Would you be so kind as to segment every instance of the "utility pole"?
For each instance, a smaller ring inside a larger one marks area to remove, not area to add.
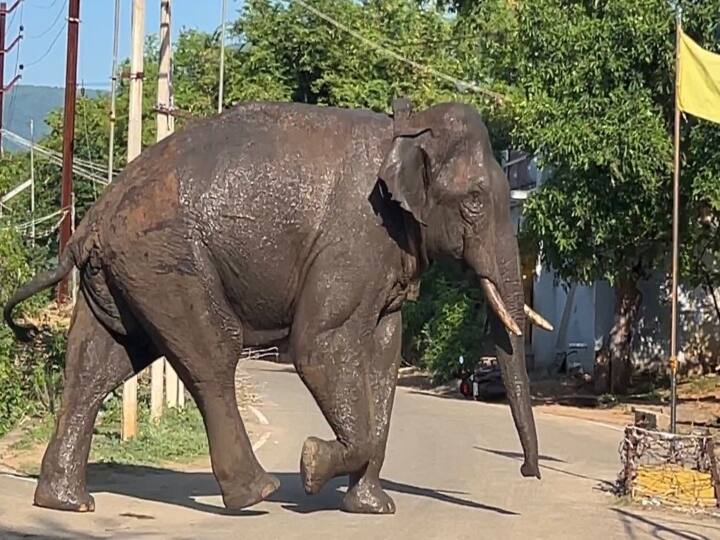
[[[132,0],[132,19],[131,23],[132,47],[130,74],[128,139],[127,158],[128,163],[141,154],[142,121],[142,91],[143,69],[143,51],[145,8],[145,0]],[[123,403],[122,440],[126,441],[137,436],[137,376],[133,376],[123,384]]]
[[[69,0],[67,46],[64,116],[62,181],[61,188],[61,209],[65,212],[60,229],[60,254],[63,253],[72,233],[72,215],[71,211],[73,184],[72,174],[74,145],[76,92],[78,49],[80,14],[80,0]],[[59,284],[57,297],[58,303],[63,304],[67,298],[67,279],[65,278]]]
[[[114,150],[116,119],[117,78],[117,70],[119,41],[120,7],[120,0],[115,0],[114,26],[113,49],[113,55],[111,73],[111,99],[110,122],[109,152],[108,159],[108,183],[112,182],[113,178],[114,164]]]
[[[2,142],[2,130],[4,127],[4,95],[21,79],[21,75],[18,74],[6,87],[4,75],[5,67],[5,57],[22,38],[22,34],[18,35],[14,41],[6,49],[6,21],[7,15],[13,12],[18,6],[22,0],[17,0],[8,10],[6,2],[0,2],[0,155],[4,155],[4,148]],[[22,26],[20,30],[22,33]]]
[[[226,24],[227,0],[222,0],[221,29],[221,44],[220,61],[219,86],[218,109],[218,114],[222,113],[224,94],[224,77],[225,71],[224,67],[225,61],[225,30]]]
[[[31,192],[30,194],[31,200],[30,199],[31,221],[31,241],[33,246],[35,243],[36,230],[35,225],[35,177],[34,154],[35,139],[34,136],[34,123],[31,118],[29,126],[30,128],[30,142],[31,140],[30,153],[31,184],[30,188]]]
[[[171,0],[160,0],[161,11],[160,22],[160,49],[157,94],[156,123],[157,131],[157,142],[161,141],[174,131],[174,118],[172,114],[173,101],[172,86],[172,55],[171,32]],[[183,387],[171,365],[164,358],[160,358],[151,365],[151,415],[153,419],[158,419],[162,415],[163,403],[163,381],[165,383],[166,402],[168,407],[178,407],[178,395],[185,391]],[[165,379],[163,380],[163,371],[165,371]]]

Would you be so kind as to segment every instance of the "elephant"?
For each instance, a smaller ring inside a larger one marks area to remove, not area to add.
[[[69,332],[63,395],[53,435],[44,455],[34,499],[37,506],[74,511],[93,511],[96,503],[86,489],[85,476],[94,422],[104,398],[124,381],[164,355],[197,402],[207,432],[211,462],[227,510],[241,510],[267,498],[280,487],[278,479],[264,470],[253,451],[235,400],[233,376],[243,347],[283,345],[337,438],[331,441],[309,436],[301,449],[300,472],[305,492],[315,495],[332,477],[347,476],[350,482],[341,507],[354,513],[394,513],[396,505],[380,484],[401,354],[401,306],[417,296],[421,276],[433,261],[443,257],[456,260],[475,275],[488,301],[491,328],[509,404],[524,454],[521,475],[540,479],[537,436],[531,404],[522,333],[527,318],[543,327],[549,323],[524,304],[517,245],[511,220],[509,184],[493,153],[486,125],[475,107],[453,101],[417,110],[406,98],[392,100],[392,113],[281,102],[243,102],[209,118],[192,120],[181,130],[149,148],[126,166],[82,219],[55,269],[41,273],[19,289],[4,307],[4,318],[20,340],[32,340],[38,329],[13,321],[15,305],[60,281],[77,267],[80,289]]]

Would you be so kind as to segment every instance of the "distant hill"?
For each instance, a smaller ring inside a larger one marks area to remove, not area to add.
[[[44,120],[51,111],[63,107],[64,101],[64,89],[56,87],[20,85],[9,92],[4,101],[4,122],[6,128],[26,138],[30,137],[30,120],[34,120],[35,136],[37,140],[49,132],[49,127]],[[10,141],[3,140],[3,144],[6,150],[15,151],[20,148]],[[93,90],[87,90],[86,95],[93,96],[99,92]]]

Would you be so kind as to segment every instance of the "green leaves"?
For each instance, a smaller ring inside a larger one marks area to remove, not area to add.
[[[416,302],[408,302],[403,309],[404,334],[403,355],[405,359],[431,371],[439,382],[451,379],[458,370],[458,357],[463,355],[471,368],[480,358],[488,338],[484,305],[480,300],[483,296],[478,287],[468,281],[456,265],[439,262],[435,264],[423,279],[420,297]]]
[[[598,279],[614,280],[630,272],[648,273],[664,267],[670,238],[675,27],[672,7],[664,0],[528,0],[512,2],[490,0],[461,15],[467,19],[462,25],[479,28],[479,49],[485,53],[485,70],[514,89],[514,98],[506,104],[511,119],[511,145],[537,155],[554,170],[548,181],[525,206],[525,233],[541,245],[544,262],[556,268],[563,279],[589,282]],[[707,166],[696,171],[686,168],[684,174],[685,216],[694,215],[693,207],[702,199],[711,209],[718,196],[716,163],[720,163],[710,134],[717,133],[717,126],[705,126],[684,140],[685,152],[701,154],[696,159]],[[707,47],[714,48],[718,1],[686,5],[687,30],[702,39]],[[693,250],[695,239],[690,235],[688,249]]]
[[[298,4],[293,3],[283,4],[262,0],[247,1],[243,15],[235,25],[235,33],[242,46],[235,58],[237,69],[230,92],[234,98],[273,99],[290,98],[296,101],[329,105],[387,110],[393,96],[408,94],[421,105],[449,98],[456,92],[449,84],[440,82],[432,76],[384,53],[328,23]],[[398,52],[407,59],[460,75],[463,67],[449,47],[431,46],[433,41],[442,42],[451,38],[454,24],[434,11],[420,10],[409,0],[371,1],[365,2],[316,0],[309,3],[338,22],[378,45]]]

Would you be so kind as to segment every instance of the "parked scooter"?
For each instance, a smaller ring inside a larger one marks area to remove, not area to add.
[[[505,397],[505,389],[502,381],[500,368],[496,360],[487,361],[483,361],[473,370],[469,369],[465,364],[464,357],[460,355],[459,360],[460,365],[457,376],[460,380],[459,390],[462,395],[469,399],[489,401],[499,400]]]

